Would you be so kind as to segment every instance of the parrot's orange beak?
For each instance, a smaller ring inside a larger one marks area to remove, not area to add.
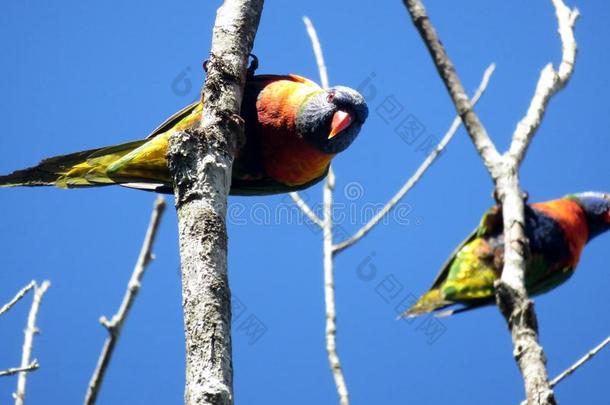
[[[331,139],[339,133],[350,125],[352,121],[352,117],[349,113],[339,110],[334,113],[333,118],[331,124],[331,131],[327,139]]]

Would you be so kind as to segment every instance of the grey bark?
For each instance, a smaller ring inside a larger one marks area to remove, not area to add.
[[[226,0],[217,13],[209,59],[207,65],[207,76],[202,93],[204,107],[200,124],[197,128],[176,134],[171,138],[168,156],[170,171],[173,177],[179,226],[184,321],[186,345],[186,375],[185,404],[233,404],[232,374],[230,293],[227,274],[227,234],[225,220],[234,154],[244,135],[243,121],[239,115],[246,75],[246,65],[253,43],[263,6],[263,0]]]

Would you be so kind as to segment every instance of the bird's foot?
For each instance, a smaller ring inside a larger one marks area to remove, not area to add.
[[[257,70],[259,65],[258,59],[255,54],[250,53],[249,56],[251,59],[250,63],[247,69],[247,75],[250,77],[254,75],[256,70]],[[210,61],[210,59],[206,59],[202,64],[203,71],[207,74]]]
[[[247,67],[247,72],[248,76],[253,76],[258,68],[259,64],[258,59],[255,54],[250,53],[249,56],[251,57],[251,61],[248,68]]]

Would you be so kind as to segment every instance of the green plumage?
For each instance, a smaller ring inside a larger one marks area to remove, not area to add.
[[[540,294],[552,289],[564,282],[572,275],[582,249],[592,235],[589,229],[589,224],[603,224],[603,230],[607,229],[606,211],[601,211],[600,206],[605,210],[608,203],[606,197],[597,198],[591,214],[583,201],[572,197],[526,206],[525,214],[526,224],[526,235],[530,243],[526,256],[525,285],[530,295]],[[503,219],[500,207],[493,207],[484,214],[477,229],[462,242],[450,256],[435,279],[431,287],[404,315],[415,316],[445,308],[457,304],[462,304],[461,308],[440,313],[446,315],[488,304],[494,303],[495,281],[499,279],[503,267],[504,251]]]

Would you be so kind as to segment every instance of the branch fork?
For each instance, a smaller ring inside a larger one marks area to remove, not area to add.
[[[550,99],[566,85],[572,74],[576,55],[576,42],[574,36],[574,27],[578,14],[578,10],[571,10],[560,0],[551,0],[555,8],[562,45],[562,60],[557,73],[550,63],[543,69],[527,112],[514,131],[510,148],[505,154],[500,155],[468,100],[459,78],[420,0],[403,0],[417,29],[425,43],[440,75],[464,124],[496,187],[496,194],[502,206],[505,242],[504,265],[501,278],[496,284],[496,299],[511,331],[515,355],[523,377],[529,404],[555,404],[554,394],[548,381],[544,352],[537,339],[538,326],[532,303],[528,298],[524,283],[524,275],[528,242],[525,236],[524,199],[519,183],[518,169],[535,134],[540,125]]]

